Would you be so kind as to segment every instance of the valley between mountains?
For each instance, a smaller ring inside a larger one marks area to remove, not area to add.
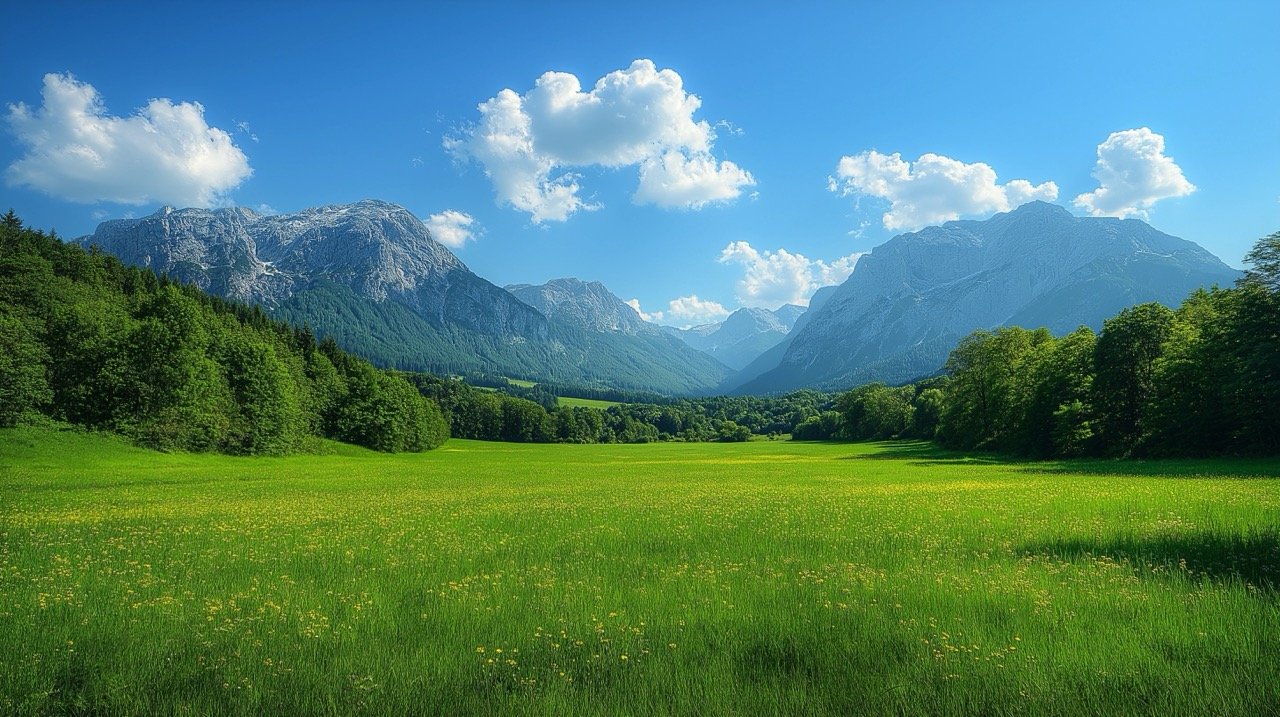
[[[1167,235],[1137,219],[1077,218],[1060,206],[1036,201],[983,221],[955,221],[894,237],[863,257],[844,283],[820,289],[806,306],[742,307],[720,323],[686,327],[662,326],[643,320],[637,311],[599,282],[570,278],[500,287],[475,274],[409,211],[391,203],[368,200],[348,205],[318,207],[291,214],[262,215],[245,208],[161,210],[143,218],[108,221],[77,241],[228,299],[260,305],[274,316],[334,338],[343,347],[386,367],[460,375],[492,375],[563,384],[685,395],[720,393],[777,393],[804,388],[838,390],[869,382],[902,383],[937,373],[951,350],[971,331],[1002,326],[1046,327],[1059,336],[1083,325],[1098,330],[1105,319],[1130,306],[1153,301],[1175,306],[1196,288],[1231,285],[1240,274],[1194,242]]]

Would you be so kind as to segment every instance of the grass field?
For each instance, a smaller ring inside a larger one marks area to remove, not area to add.
[[[598,399],[567,397],[562,396],[557,399],[558,404],[562,406],[579,407],[587,407],[601,409],[606,409],[612,406],[620,405],[620,402],[602,400]]]
[[[920,444],[815,444],[776,442],[618,446],[538,446],[454,441],[430,454],[385,456],[341,447],[332,455],[260,459],[155,454],[106,438],[46,428],[0,430],[0,714],[797,714],[1275,714],[1280,700],[1280,466],[1273,462],[1013,464],[956,457]]]

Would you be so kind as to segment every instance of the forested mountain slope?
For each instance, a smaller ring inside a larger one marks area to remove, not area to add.
[[[227,298],[255,303],[291,321],[310,324],[320,336],[333,336],[344,347],[388,367],[441,372],[501,374],[552,381],[672,393],[700,392],[718,384],[729,370],[710,357],[686,350],[676,342],[584,327],[549,317],[472,272],[450,251],[432,238],[427,227],[407,210],[388,203],[370,200],[348,205],[320,207],[291,214],[263,216],[243,208],[163,210],[144,218],[104,222],[94,233],[77,241],[97,246],[130,264],[146,267]]]
[[[902,382],[938,371],[951,350],[971,331],[1009,325],[1046,328],[1060,336],[1082,325],[1100,330],[1103,320],[1132,305],[1152,301],[1175,307],[1195,288],[1231,284],[1240,274],[1194,243],[1164,234],[1136,219],[1076,217],[1060,206],[1036,201],[984,221],[955,221],[893,238],[861,258],[853,274],[816,308],[812,308],[778,350],[768,352],[724,386],[740,393],[778,392],[801,387],[843,388],[871,381]]]

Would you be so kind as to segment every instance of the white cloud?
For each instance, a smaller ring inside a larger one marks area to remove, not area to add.
[[[1181,169],[1172,158],[1165,155],[1164,137],[1144,127],[1111,133],[1097,148],[1097,161],[1092,175],[1101,185],[1094,191],[1077,196],[1074,202],[1076,206],[1086,210],[1093,216],[1138,217],[1146,218],[1148,210],[1160,199],[1184,196],[1194,192],[1196,187],[1185,178]]]
[[[110,116],[95,88],[68,75],[46,74],[43,83],[43,106],[35,110],[21,103],[9,106],[8,123],[27,153],[8,167],[4,175],[8,186],[28,186],[67,200],[88,203],[107,201],[129,204],[163,202],[183,206],[210,206],[224,202],[225,195],[253,174],[247,159],[226,131],[206,125],[201,104],[154,99],[130,117]]]
[[[665,313],[666,321],[688,325],[704,324],[722,320],[731,312],[718,302],[700,299],[695,293],[690,295],[671,300],[668,304],[668,309]]]
[[[903,160],[898,152],[888,155],[870,149],[856,155],[842,157],[838,163],[836,176],[829,178],[829,189],[844,196],[861,195],[888,200],[892,206],[881,218],[886,229],[912,229],[969,216],[1006,211],[1033,199],[1053,201],[1058,196],[1058,186],[1051,180],[1035,186],[1022,178],[998,185],[995,170],[983,163],[970,164],[928,152],[912,163]]]
[[[638,298],[633,298],[623,303],[632,307],[642,320],[650,322],[660,322],[664,317],[664,313],[660,311],[649,313],[642,311]]]
[[[789,252],[781,248],[775,251],[758,251],[745,241],[729,243],[721,252],[718,262],[738,264],[744,268],[744,277],[736,283],[737,298],[742,305],[774,309],[786,303],[806,305],[814,292],[821,287],[841,283],[852,273],[862,253],[854,253],[830,262],[809,259],[801,254]]]
[[[750,174],[729,160],[718,162],[708,154],[688,156],[678,151],[670,151],[657,158],[650,158],[641,163],[639,185],[633,199],[638,203],[670,207],[702,208],[710,203],[728,201],[739,197],[743,186],[753,185],[754,181]]]
[[[640,182],[633,201],[667,207],[700,208],[708,204],[733,200],[755,182],[749,172],[728,161],[717,161],[712,155],[716,131],[705,121],[692,119],[702,100],[684,90],[681,75],[670,69],[658,70],[651,60],[635,60],[628,69],[615,71],[600,78],[589,92],[584,92],[577,76],[560,72],[545,72],[523,96],[508,88],[478,106],[480,121],[446,138],[443,145],[456,159],[480,162],[493,184],[500,201],[529,214],[534,222],[563,221],[576,212],[597,209],[600,205],[583,199],[576,168],[596,166],[610,168],[639,166]]]
[[[453,210],[446,210],[440,213],[430,215],[425,223],[430,231],[434,239],[447,246],[458,250],[468,241],[476,239],[480,232],[480,227],[473,217],[465,213]]]

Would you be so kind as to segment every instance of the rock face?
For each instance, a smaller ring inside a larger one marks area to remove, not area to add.
[[[983,221],[955,221],[893,238],[862,258],[848,280],[824,297],[815,296],[808,311],[788,338],[728,381],[722,388],[742,393],[777,392],[803,387],[841,389],[871,381],[905,382],[936,372],[959,340],[973,330],[1008,325],[1047,328],[1059,335],[1084,325],[1099,329],[1103,321],[1129,306],[1154,300],[1175,307],[1195,288],[1232,283],[1240,274],[1194,243],[1163,234],[1137,219],[1077,218],[1060,206],[1037,201]]]
[[[587,282],[574,278],[559,278],[541,285],[515,284],[504,287],[523,302],[537,309],[544,315],[587,330],[605,332],[618,332],[630,335],[659,333],[658,327],[643,320],[635,309],[610,292],[601,282]]]
[[[722,322],[697,326],[687,329],[671,329],[671,333],[679,337],[692,347],[707,353],[731,368],[738,369],[744,368],[763,353],[782,341],[805,311],[804,307],[789,304],[772,311],[760,308],[743,308],[734,312]]]
[[[129,263],[149,268],[226,298],[261,305],[285,320],[309,323],[319,334],[333,336],[342,346],[382,364],[405,369],[445,372],[488,373],[582,385],[597,385],[671,393],[695,393],[714,387],[730,372],[723,365],[667,339],[654,343],[624,330],[630,317],[614,308],[619,329],[603,319],[590,326],[586,314],[576,317],[546,301],[542,308],[565,319],[554,319],[505,290],[474,274],[408,210],[385,202],[366,200],[355,204],[314,208],[291,214],[263,216],[243,208],[162,210],[141,219],[107,221],[79,243],[96,245]],[[587,294],[619,301],[599,285],[583,285]],[[642,323],[631,307],[621,304],[636,322]]]
[[[368,199],[355,204],[315,208],[292,214],[264,216],[244,208],[175,210],[167,207],[142,219],[106,221],[80,243],[93,244],[131,264],[147,267],[220,296],[273,309],[321,279],[339,284],[374,302],[396,301],[436,325],[455,323],[488,334],[511,337],[546,337],[546,319],[499,288],[472,273],[453,253],[432,238],[425,224],[400,206]]]

